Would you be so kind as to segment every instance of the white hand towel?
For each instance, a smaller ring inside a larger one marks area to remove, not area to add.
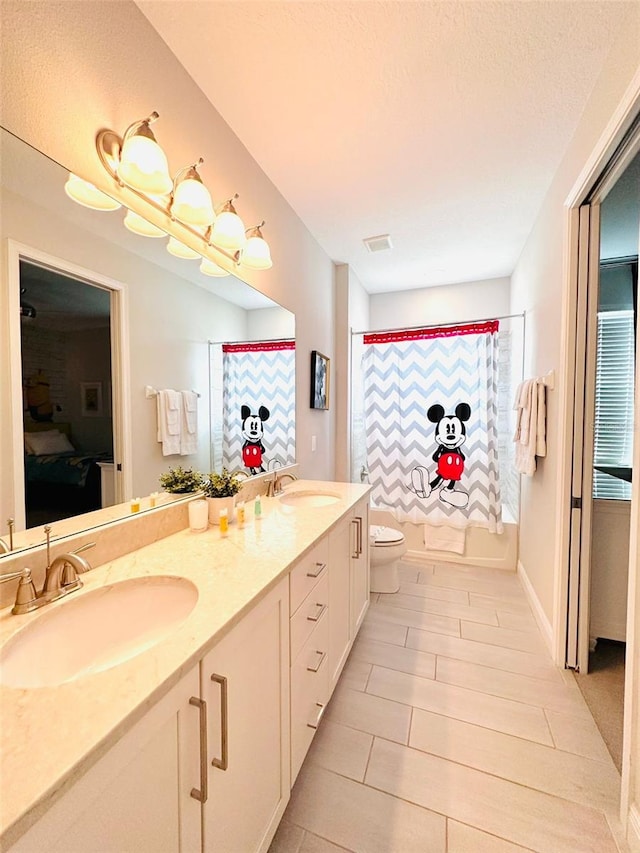
[[[521,383],[517,390],[514,407],[517,411],[517,423],[513,439],[516,445],[515,452],[515,466],[517,471],[531,477],[536,472],[536,456],[546,456],[546,415],[545,388],[544,384],[534,379]]]
[[[460,555],[464,555],[466,539],[466,529],[454,527],[447,525],[434,525],[426,522],[423,527],[424,539],[425,547],[429,550],[449,551]]]
[[[198,396],[194,391],[186,390],[181,391],[182,401],[182,424],[180,450],[180,455],[191,455],[197,452],[198,439],[197,428],[197,406]]]
[[[162,443],[163,456],[180,455],[181,414],[182,408],[182,397],[178,392],[168,389],[158,391],[157,400],[157,440]]]

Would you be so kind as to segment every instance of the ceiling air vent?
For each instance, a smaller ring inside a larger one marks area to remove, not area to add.
[[[389,234],[385,234],[367,238],[363,240],[366,247],[370,253],[374,253],[391,249],[393,246]]]

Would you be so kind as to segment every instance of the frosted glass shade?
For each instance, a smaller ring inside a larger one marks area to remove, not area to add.
[[[72,173],[70,173],[64,188],[67,195],[74,201],[85,207],[96,210],[105,211],[113,211],[120,208],[121,204],[110,197],[98,189],[92,184],[80,178]]]
[[[241,252],[241,263],[248,268],[258,270],[272,268],[272,261],[268,244],[261,236],[250,236]]]
[[[201,257],[199,253],[182,243],[174,237],[170,237],[167,246],[167,251],[176,257],[184,259],[197,259]]]
[[[177,219],[182,222],[196,226],[209,226],[213,221],[215,216],[211,197],[207,189],[198,177],[182,179],[175,187],[171,211],[172,215]]]
[[[166,237],[166,232],[146,220],[133,211],[128,210],[124,220],[124,225],[132,232],[142,236],[158,238],[161,237]]]
[[[213,225],[210,239],[213,244],[222,248],[232,250],[237,250],[243,247],[246,241],[244,224],[238,215],[234,212],[223,210],[217,216]]]
[[[228,276],[230,273],[208,259],[203,258],[200,267],[200,271],[204,274],[213,277],[221,277]]]
[[[135,134],[125,138],[120,155],[120,162],[118,166],[118,175],[123,182],[133,188],[146,193],[165,195],[171,191],[173,182],[169,174],[168,162],[166,156],[147,127],[148,135]]]

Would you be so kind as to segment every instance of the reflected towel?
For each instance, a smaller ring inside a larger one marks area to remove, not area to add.
[[[446,525],[435,525],[428,523],[424,523],[424,541],[425,547],[429,550],[449,551],[460,555],[464,554],[466,539],[466,529],[454,527]]]
[[[180,450],[180,455],[188,455],[197,453],[198,438],[197,429],[197,403],[198,397],[195,391],[188,390],[181,391],[182,401],[182,424]]]
[[[181,437],[182,398],[179,392],[169,389],[157,391],[157,439],[162,445],[163,456],[180,455]]]

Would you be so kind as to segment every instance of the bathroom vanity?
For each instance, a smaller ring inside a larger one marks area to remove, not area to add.
[[[78,598],[132,579],[184,578],[197,589],[197,603],[181,624],[147,650],[98,672],[89,672],[55,686],[22,688],[0,685],[2,717],[2,849],[12,853],[164,851],[266,851],[288,801],[289,794],[365,614],[369,597],[368,485],[298,481],[280,497],[264,499],[261,521],[248,517],[244,530],[231,524],[228,537],[221,540],[217,527],[196,535],[186,529],[106,563],[83,576],[85,588],[33,615],[11,616],[7,608],[0,613],[0,638],[4,647],[21,628]]]

